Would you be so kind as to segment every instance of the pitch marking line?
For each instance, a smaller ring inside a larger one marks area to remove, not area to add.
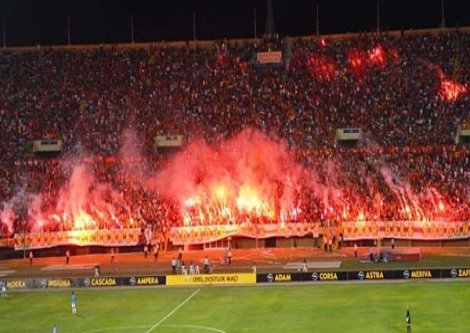
[[[207,326],[193,325],[189,325],[167,324],[162,324],[164,325],[160,325],[160,327],[179,327],[193,329],[197,330],[214,332],[219,333],[227,333],[227,332],[219,329]],[[103,328],[87,331],[82,333],[94,333],[114,331],[126,331],[137,328],[147,328],[151,326],[152,325],[138,325],[134,326],[127,326],[113,327]]]
[[[220,333],[227,333],[225,331],[211,327],[206,326],[192,325],[187,325],[169,324],[163,324],[165,325],[161,325],[161,327],[177,327],[190,328],[200,330],[210,331]]]
[[[168,314],[155,324],[148,330],[144,333],[149,333],[159,326],[166,320],[171,316],[177,311],[194,297],[201,289],[198,289],[195,291],[189,296],[181,303],[177,306],[170,312]]]
[[[138,328],[146,328],[150,326],[151,325],[138,325],[134,326],[126,326],[112,327],[102,328],[86,331],[81,333],[96,333],[106,331],[117,331],[128,330]]]

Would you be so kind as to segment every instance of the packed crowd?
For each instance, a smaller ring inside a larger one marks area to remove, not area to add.
[[[215,42],[212,48],[177,48],[161,45],[138,49],[114,47],[70,51],[42,49],[34,52],[1,52],[0,57],[0,148],[0,210],[14,205],[16,229],[30,216],[31,204],[22,204],[18,194],[40,194],[41,200],[35,211],[45,217],[41,228],[51,230],[69,229],[62,216],[53,216],[59,195],[73,172],[64,161],[83,162],[94,176],[89,191],[95,191],[99,184],[108,184],[99,194],[104,207],[85,206],[87,214],[93,216],[94,228],[119,228],[152,224],[162,229],[183,223],[178,207],[142,185],[142,181],[130,176],[122,162],[123,133],[131,127],[137,134],[142,156],[124,157],[129,164],[140,167],[145,164],[151,172],[157,172],[169,157],[154,150],[155,135],[183,134],[188,141],[201,137],[211,144],[231,137],[245,128],[253,128],[285,140],[299,162],[308,169],[315,170],[315,187],[302,184],[297,200],[300,213],[288,218],[296,221],[437,219],[470,220],[470,152],[467,146],[453,146],[456,127],[470,121],[470,33],[452,32],[438,35],[386,36],[362,36],[343,39],[297,40],[292,43],[284,66],[270,68],[255,64],[257,46]],[[335,129],[347,127],[362,128],[364,137],[362,146],[351,150],[332,149]],[[43,159],[32,154],[31,141],[46,138],[63,140],[65,149],[60,158]],[[448,99],[443,93],[443,79],[465,86],[456,98]],[[10,231],[2,224],[4,235]]]

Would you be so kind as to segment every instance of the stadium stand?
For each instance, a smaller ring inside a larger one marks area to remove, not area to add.
[[[14,227],[2,224],[4,236],[23,229],[31,209],[44,217],[39,228],[44,231],[63,231],[78,227],[58,222],[63,218],[54,214],[60,194],[73,172],[66,162],[77,156],[93,171],[92,188],[111,183],[99,194],[109,206],[105,217],[88,205],[86,213],[92,215],[97,229],[145,228],[149,223],[165,234],[171,226],[181,226],[182,218],[176,205],[150,192],[122,168],[122,137],[132,127],[142,145],[142,155],[125,156],[132,168],[144,166],[156,173],[167,160],[169,155],[155,153],[155,135],[180,134],[189,141],[201,137],[213,145],[233,136],[246,128],[254,128],[285,140],[300,164],[318,171],[319,183],[340,189],[340,193],[326,192],[322,201],[314,191],[299,191],[298,200],[302,213],[291,218],[292,222],[313,221],[343,221],[358,217],[369,221],[388,220],[443,219],[451,221],[469,220],[470,151],[467,145],[454,145],[455,128],[470,121],[470,96],[464,83],[470,83],[470,32],[448,31],[440,34],[364,35],[324,39],[296,39],[292,41],[283,66],[265,67],[255,65],[256,51],[269,49],[263,44],[215,42],[211,47],[177,47],[161,44],[140,48],[106,47],[65,50],[5,51],[0,52],[0,144],[2,155],[0,162],[0,201],[5,212],[21,193],[34,193],[42,195],[38,207],[15,205]],[[358,147],[333,149],[336,128],[362,128],[365,142]],[[64,145],[60,156],[48,157],[34,155],[31,142],[44,139],[61,139]],[[393,191],[406,191],[406,204]]]

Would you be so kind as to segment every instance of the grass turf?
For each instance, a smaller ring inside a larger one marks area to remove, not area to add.
[[[51,291],[11,293],[8,299],[0,299],[0,332],[30,333],[37,332],[51,332],[53,323],[57,324],[60,333],[96,333],[105,332],[128,333],[145,333],[152,329],[151,333],[202,333],[217,332],[221,333],[264,332],[274,333],[281,332],[375,332],[405,332],[405,308],[410,305],[412,313],[413,333],[454,332],[470,332],[470,317],[467,313],[470,296],[470,289],[467,281],[454,282],[427,282],[348,284],[322,284],[245,287],[226,287],[202,288],[196,293],[197,288],[178,288],[78,290],[78,316],[72,315],[70,309],[70,291]]]

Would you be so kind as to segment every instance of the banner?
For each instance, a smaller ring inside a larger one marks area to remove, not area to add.
[[[195,285],[229,285],[250,284],[254,284],[257,282],[256,278],[256,274],[252,273],[241,273],[237,274],[218,274],[186,275],[171,275],[166,277],[166,285],[182,285],[186,286]]]
[[[71,245],[88,246],[92,245],[107,246],[131,246],[138,245],[141,232],[141,229],[114,229],[112,230],[82,230],[58,232],[50,232],[28,233],[25,237],[20,233],[15,234],[14,240],[14,248],[17,250],[22,250],[24,246],[27,249],[35,249],[46,248],[64,245]]]
[[[5,247],[14,247],[15,241],[14,237],[9,237],[11,238],[0,238],[0,248]]]
[[[349,241],[355,240],[392,238],[401,239],[426,240],[441,240],[464,239],[470,238],[469,225],[469,221],[459,221],[457,222],[443,221],[364,221],[356,221],[352,222],[343,222],[342,227],[344,240]]]
[[[469,143],[470,139],[470,127],[469,123],[458,125],[455,137],[455,142],[456,144],[465,143]]]
[[[359,140],[361,137],[361,132],[362,132],[360,128],[341,128],[336,130],[335,139],[340,140]]]
[[[155,140],[155,144],[156,148],[169,147],[180,147],[183,145],[184,141],[184,136],[182,135],[167,135],[165,136],[156,136]]]
[[[352,221],[350,222],[342,222],[340,227],[336,229],[338,234],[340,229],[345,241],[386,238],[421,240],[443,240],[466,239],[470,238],[470,221],[460,221],[456,222],[442,221]],[[260,224],[246,223],[235,225],[218,225],[183,227],[171,227],[169,240],[175,245],[194,244],[203,244],[234,236],[251,238],[292,237],[301,237],[310,236],[317,237],[324,232],[319,222]],[[14,238],[4,242],[0,242],[0,246],[13,246],[16,250],[45,248],[68,245],[90,246],[94,245],[103,246],[138,246],[141,235],[141,229],[116,229],[114,230],[81,230],[58,232],[49,232],[29,233],[24,236],[20,233],[15,234]]]
[[[170,239],[174,245],[193,244],[200,244],[220,240],[227,237],[238,236],[252,238],[288,237],[301,237],[313,234],[316,238],[320,233],[320,222],[315,223],[258,224],[246,223],[238,225],[216,225],[206,226],[184,227],[173,227],[170,231]]]
[[[63,141],[61,140],[36,140],[38,141],[33,141],[33,152],[38,153],[43,153],[58,152],[62,151],[63,147]]]
[[[280,51],[273,51],[271,52],[258,52],[257,55],[257,63],[260,64],[278,64],[282,62],[282,52]]]

